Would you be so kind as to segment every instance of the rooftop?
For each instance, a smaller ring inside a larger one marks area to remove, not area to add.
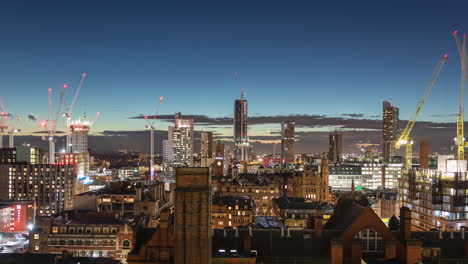
[[[308,199],[301,197],[285,197],[283,196],[272,200],[274,201],[274,202],[279,208],[284,209],[304,210],[325,209],[333,209],[332,205],[325,202],[312,201]]]
[[[226,205],[227,206],[234,207],[235,205],[239,205],[241,209],[242,207],[243,209],[246,204],[248,207],[248,209],[251,209],[255,207],[255,206],[252,200],[249,196],[215,196],[217,197],[213,197],[213,205],[217,205],[222,206]]]

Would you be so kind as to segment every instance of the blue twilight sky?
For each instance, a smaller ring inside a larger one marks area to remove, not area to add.
[[[454,122],[458,106],[459,65],[455,43],[450,33],[455,29],[468,30],[468,1],[290,1],[222,1],[165,0],[139,1],[17,1],[3,1],[0,5],[0,95],[9,111],[21,114],[25,133],[35,130],[34,123],[25,117],[30,113],[42,120],[47,117],[47,87],[53,87],[56,95],[63,82],[75,88],[83,71],[89,74],[75,108],[75,117],[86,111],[92,117],[97,110],[103,113],[93,131],[114,130],[141,130],[144,125],[143,120],[128,119],[133,116],[153,113],[157,99],[161,95],[166,98],[161,108],[161,114],[171,114],[178,111],[187,114],[199,114],[214,117],[232,116],[233,100],[239,97],[239,86],[246,89],[250,115],[265,115],[314,114],[338,116],[348,112],[381,117],[381,100],[389,100],[400,107],[401,119],[407,119],[413,111],[439,58],[446,52],[450,57],[426,105],[421,118],[428,121]],[[239,72],[239,85],[234,81],[234,72]],[[68,93],[67,100],[70,101],[72,93]]]

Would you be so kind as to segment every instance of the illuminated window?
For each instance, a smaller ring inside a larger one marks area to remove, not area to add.
[[[54,226],[53,228],[52,226],[52,233],[58,233],[58,227]]]
[[[34,239],[39,239],[40,238],[39,234],[34,234]]]
[[[373,230],[369,229],[363,229],[354,237],[360,239],[362,242],[362,248],[363,256],[375,257],[379,257],[384,255],[384,245],[382,237],[379,233]]]

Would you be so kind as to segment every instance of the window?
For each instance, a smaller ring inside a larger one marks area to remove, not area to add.
[[[52,233],[58,233],[58,228],[59,227],[56,226],[52,227]]]
[[[380,257],[384,255],[384,246],[382,236],[377,232],[373,230],[369,229],[363,229],[354,237],[360,239],[362,242],[362,250],[363,256],[368,257]]]
[[[34,250],[37,251],[39,251],[39,245],[35,245],[35,246]]]
[[[34,239],[39,239],[40,237],[40,235],[38,234],[34,234]]]
[[[128,240],[124,240],[122,244],[123,247],[130,247],[130,241]]]

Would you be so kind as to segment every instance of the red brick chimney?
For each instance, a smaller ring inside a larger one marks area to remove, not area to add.
[[[323,230],[323,213],[321,209],[317,209],[314,223],[314,228],[317,236],[320,237],[322,236]]]
[[[404,240],[409,240],[411,237],[411,210],[407,207],[401,207],[400,210],[400,233],[401,233]]]

